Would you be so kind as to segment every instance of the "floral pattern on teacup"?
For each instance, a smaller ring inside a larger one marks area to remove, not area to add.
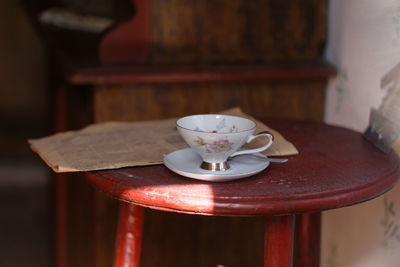
[[[193,141],[199,145],[197,146],[205,146],[206,144],[204,140],[205,139],[200,138],[202,137],[197,136],[197,140]]]
[[[228,130],[228,133],[234,133],[238,132],[238,128],[234,125]],[[217,130],[212,130],[214,131],[210,131],[210,133],[219,133],[219,131]]]
[[[230,140],[226,139],[222,139],[217,141],[215,141],[212,143],[206,143],[203,138],[202,138],[198,136],[197,139],[198,140],[193,141],[199,146],[205,146],[207,154],[208,153],[216,153],[225,151],[229,151],[232,149],[232,145],[235,144],[228,141]]]
[[[235,133],[238,132],[238,128],[234,125],[230,128],[229,132],[231,133]]]
[[[230,143],[229,140],[225,139],[226,140],[220,140],[216,141],[212,144],[210,146],[211,149],[215,151],[213,152],[230,151],[232,148],[233,143]]]
[[[194,129],[195,131],[199,131],[213,133],[235,133],[239,131],[237,127],[233,124],[230,128],[227,129],[227,125],[225,117],[224,119],[219,122],[215,127],[214,130],[210,130],[208,131],[204,129],[201,125],[196,125]]]

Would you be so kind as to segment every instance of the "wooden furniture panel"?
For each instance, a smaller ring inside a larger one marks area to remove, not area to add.
[[[80,267],[87,267],[89,263],[90,244],[89,239],[89,234],[92,228],[90,223],[91,211],[93,211],[91,201],[94,191],[80,173],[67,173],[63,174],[55,174],[54,185],[55,194],[54,196],[55,208],[54,212],[55,220],[55,252],[54,265],[58,267],[65,267],[69,266]],[[90,87],[86,86],[77,86],[73,89],[57,84],[59,86],[56,92],[55,101],[54,105],[56,110],[55,117],[55,131],[60,132],[70,130],[75,130],[84,127],[93,121],[92,91]]]
[[[325,90],[324,91],[325,81],[319,80],[305,82],[297,81],[263,82],[219,83],[205,83],[171,84],[164,85],[140,84],[131,85],[127,84],[119,85],[97,85],[94,95],[94,102],[95,108],[94,117],[97,122],[114,120],[127,121],[162,119],[173,117],[177,117],[190,114],[216,112],[238,106],[245,112],[257,117],[286,117],[307,119],[317,121],[322,119]]]
[[[271,81],[294,80],[298,79],[304,81],[318,79],[324,79],[335,75],[336,71],[335,67],[325,61],[319,60],[314,60],[309,62],[289,63],[253,64],[234,64],[230,65],[222,64],[187,64],[183,65],[177,64],[160,65],[152,64],[145,65],[135,64],[131,65],[111,66],[81,67],[69,68],[65,74],[68,81],[72,84],[136,84],[140,83],[153,84],[183,83],[216,82],[230,82]]]
[[[262,62],[304,60],[314,59],[320,55],[322,46],[325,42],[326,30],[325,18],[326,1],[315,0],[309,1],[288,1],[262,0],[242,1],[236,0],[202,1],[190,0],[186,1],[176,0],[169,1],[152,0],[153,12],[151,17],[152,31],[151,30],[150,57],[151,61],[159,63],[194,62],[198,63],[209,62]]]
[[[194,0],[131,0],[135,8],[135,15],[131,21],[117,26],[102,41],[100,47],[100,58],[103,63],[128,63],[137,62],[162,64],[175,63],[242,63],[296,61],[303,61],[314,60],[320,56],[326,40],[326,16],[327,0],[294,1],[290,0],[279,1],[271,0],[217,0],[200,1]],[[130,31],[130,36],[123,35]]]

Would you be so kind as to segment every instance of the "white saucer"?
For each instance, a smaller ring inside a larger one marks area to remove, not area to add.
[[[229,160],[230,169],[223,171],[208,171],[200,168],[200,164],[202,163],[202,159],[196,151],[190,148],[186,148],[184,149],[178,150],[168,154],[164,158],[164,165],[172,171],[183,176],[206,181],[219,182],[235,180],[256,174],[268,167],[269,163],[266,156],[260,153],[250,154],[237,156]]]

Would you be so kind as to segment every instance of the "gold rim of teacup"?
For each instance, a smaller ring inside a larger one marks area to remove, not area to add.
[[[195,115],[190,115],[182,117],[176,120],[175,123],[176,127],[195,132],[205,133],[220,134],[233,134],[229,132],[208,132],[200,130],[188,128],[183,126],[179,124],[179,120],[180,121],[186,118],[198,116],[221,116],[234,118],[241,119],[249,121],[253,123],[253,126],[250,128],[242,130],[238,130],[240,131],[233,133],[239,133],[249,131],[257,128],[257,124],[254,120],[247,118],[239,116],[232,115],[218,114],[197,114]]]

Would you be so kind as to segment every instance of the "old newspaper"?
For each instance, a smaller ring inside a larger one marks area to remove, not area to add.
[[[122,168],[120,167],[140,166],[156,164],[161,164],[163,160],[163,156],[176,150],[184,148],[188,146],[180,136],[175,126],[176,118],[164,120],[139,122],[110,122],[98,124],[94,124],[77,131],[64,132],[39,139],[32,140],[28,140],[33,150],[38,153],[43,160],[56,172],[70,172]],[[255,133],[267,130],[273,133],[275,138],[274,143],[264,154],[271,156],[280,156],[293,155],[298,153],[297,149],[291,143],[284,139],[282,135],[257,120],[257,128]],[[221,113],[251,118],[239,109],[235,108]],[[253,147],[259,147],[265,142],[264,138],[259,138],[250,144]]]

